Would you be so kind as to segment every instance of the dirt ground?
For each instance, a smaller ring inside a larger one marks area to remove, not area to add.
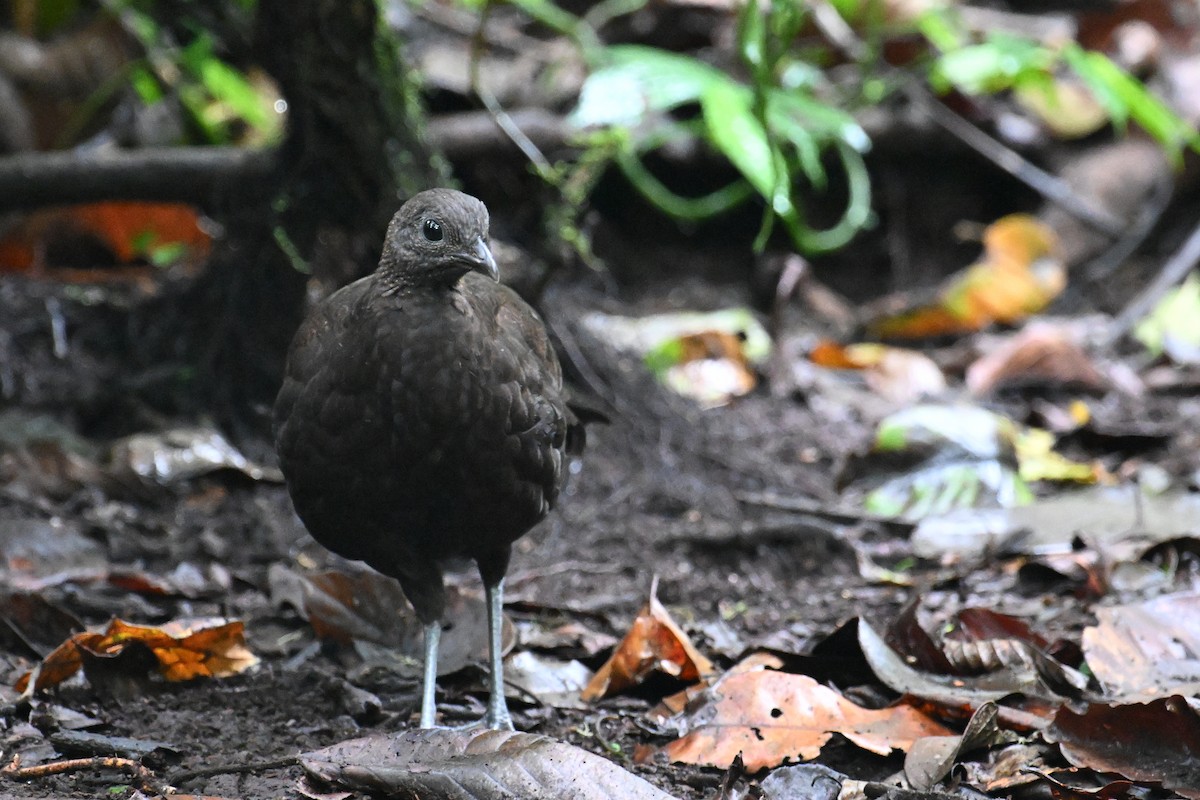
[[[864,413],[762,388],[727,407],[704,412],[659,388],[631,359],[598,348],[573,322],[586,307],[632,314],[669,307],[702,308],[749,303],[748,281],[672,280],[613,295],[582,283],[548,291],[542,306],[567,350],[589,354],[586,370],[615,409],[613,422],[589,429],[588,447],[556,512],[518,544],[509,574],[508,613],[524,632],[575,621],[598,633],[621,637],[657,578],[657,595],[719,667],[757,646],[800,658],[855,616],[887,621],[919,591],[926,611],[983,605],[1035,618],[1047,638],[1074,633],[1088,619],[1077,602],[1054,588],[1031,587],[998,566],[950,576],[926,563],[908,570],[913,586],[902,587],[863,577],[857,561],[863,552],[884,567],[902,563],[912,554],[902,528],[770,506],[763,494],[834,506],[842,464],[867,441],[871,420]],[[47,600],[95,626],[114,616],[150,625],[183,616],[220,615],[245,620],[248,644],[263,663],[239,677],[181,683],[74,680],[28,705],[4,689],[2,744],[6,758],[21,752],[28,763],[60,757],[48,740],[59,708],[87,715],[98,723],[91,732],[162,743],[155,777],[187,793],[225,797],[291,797],[303,773],[298,765],[263,765],[371,732],[397,731],[413,725],[419,697],[413,661],[395,670],[367,663],[355,648],[320,642],[292,607],[272,602],[269,571],[280,565],[303,572],[337,562],[305,534],[281,485],[224,472],[138,495],[70,480],[50,491],[27,473],[11,474],[0,495],[0,520],[8,531],[47,518],[97,545],[104,561],[149,575],[170,575],[186,562],[205,577],[188,596],[65,582],[46,590]],[[548,735],[610,758],[678,797],[714,798],[725,773],[719,770],[632,761],[638,745],[661,745],[671,738],[646,720],[646,710],[674,686],[661,683],[580,710],[544,707],[518,696],[510,701],[517,729]],[[128,774],[102,768],[0,785],[2,797],[127,797],[136,794]],[[482,713],[485,673],[474,666],[440,679],[439,708],[448,724],[467,722]],[[878,758],[836,742],[825,748],[821,761],[861,779],[883,778],[899,769],[900,757]],[[6,635],[0,657],[7,686],[35,662],[29,647]],[[270,461],[268,441],[250,435],[238,443],[249,456]],[[559,647],[554,654],[579,657],[594,670],[608,651],[590,654]],[[1174,398],[1170,408],[1194,420],[1199,410]],[[378,698],[379,708],[364,708],[362,689]],[[886,702],[877,685],[859,697]],[[476,578],[468,573],[462,583],[477,590]],[[515,653],[532,647],[517,640]]]

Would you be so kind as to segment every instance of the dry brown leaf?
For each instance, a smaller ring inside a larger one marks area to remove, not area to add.
[[[1009,671],[988,673],[969,677],[935,674],[914,669],[861,617],[858,621],[858,639],[863,655],[878,679],[895,691],[928,700],[951,709],[960,710],[972,710],[989,701],[997,701],[1013,693],[1023,693],[1033,698],[1042,698],[1057,704],[1059,696],[1045,685],[1037,674]],[[1020,719],[1020,724],[1039,726],[1037,718],[1002,707],[1000,712],[1007,725]]]
[[[984,703],[972,716],[962,734],[945,737],[931,736],[918,739],[908,751],[905,758],[904,773],[910,785],[917,790],[928,790],[947,776],[963,754],[986,748],[1016,737],[998,728],[998,707],[993,703]]]
[[[1097,625],[1085,628],[1082,639],[1083,650],[1089,667],[1110,695],[1128,700],[1153,698],[1178,693],[1192,695],[1200,692],[1200,623],[1200,594],[1188,593],[1156,598],[1144,603],[1096,608]]]
[[[652,591],[650,599],[638,614],[629,631],[609,659],[596,673],[581,694],[581,699],[588,702],[608,696],[640,683],[652,672],[658,671],[686,682],[695,682],[712,673],[714,668],[711,662],[695,648],[687,635],[671,618]]]
[[[815,758],[834,732],[871,752],[885,756],[894,750],[907,751],[917,739],[929,736],[952,736],[952,731],[908,705],[879,709],[864,709],[807,676],[762,669],[734,673],[721,678],[705,693],[708,699],[692,713],[692,731],[663,749],[673,761],[727,768],[740,753],[748,772],[776,766],[790,760],[805,760]]]
[[[143,648],[154,654],[159,672],[168,680],[180,681],[203,677],[223,677],[239,673],[257,664],[259,660],[244,644],[244,623],[216,618],[195,618],[174,621],[159,627],[138,626],[115,618],[104,633],[87,632],[73,635],[48,655],[35,670],[22,676],[14,687],[21,692],[25,692],[32,677],[35,691],[57,685],[71,676],[83,665],[85,657],[117,658],[133,645]]]
[[[571,798],[575,800],[672,800],[670,796],[605,758],[544,736],[509,731],[424,729],[406,731],[396,735],[379,735],[347,741],[300,757],[305,771],[322,781],[358,790],[384,792],[390,796],[492,800],[519,798]]]
[[[1099,393],[1106,391],[1110,383],[1080,346],[1059,326],[1034,323],[970,365],[966,373],[966,384],[973,395],[982,396],[1005,387],[1027,383],[1079,387]]]

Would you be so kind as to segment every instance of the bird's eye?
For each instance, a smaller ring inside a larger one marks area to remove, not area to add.
[[[432,242],[441,241],[444,236],[442,226],[437,220],[428,219],[423,222],[422,231],[425,239]]]

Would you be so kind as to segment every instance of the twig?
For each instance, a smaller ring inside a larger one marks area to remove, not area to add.
[[[888,72],[898,80],[902,90],[909,99],[924,108],[934,122],[993,163],[1088,225],[1114,238],[1119,237],[1126,226],[1126,222],[1077,194],[1068,183],[1038,167],[943,105],[905,71],[891,67]],[[866,47],[827,0],[812,0],[815,24],[833,44],[855,60],[864,61],[868,55]]]
[[[1094,258],[1084,267],[1083,272],[1086,281],[1093,284],[1107,278],[1135,252],[1145,241],[1160,219],[1172,199],[1175,186],[1175,182],[1167,178],[1158,180],[1136,217],[1118,241]]]
[[[1184,243],[1165,264],[1155,280],[1133,299],[1110,324],[1103,344],[1109,347],[1131,330],[1134,325],[1146,315],[1168,290],[1181,281],[1200,261],[1200,224],[1192,232]]]
[[[505,128],[491,111],[468,111],[432,116],[426,126],[427,138],[452,160],[504,152],[514,146],[510,130]],[[502,113],[521,135],[536,148],[551,148],[561,146],[567,139],[569,128],[564,118],[544,109],[536,108],[524,108]]]
[[[125,758],[111,756],[71,759],[24,767],[20,767],[20,755],[14,755],[12,761],[7,765],[0,769],[0,776],[15,780],[32,780],[60,774],[105,768],[120,770],[130,774],[137,779],[141,790],[154,795],[168,795],[176,792],[172,786],[158,786],[153,772],[137,761]]]
[[[489,1],[484,6],[479,16],[479,21],[475,34],[472,38],[469,56],[469,71],[471,88],[483,104],[495,123],[512,141],[535,167],[540,176],[547,177],[553,169],[549,161],[533,141],[526,135],[502,106],[491,90],[484,86],[480,80],[479,72],[484,39],[484,30],[491,6]]]
[[[178,785],[197,778],[228,774],[259,772],[296,766],[300,764],[300,756],[292,756],[274,760],[236,764],[227,764],[215,765],[181,772],[173,775],[173,784]]]
[[[611,563],[604,563],[586,562],[573,560],[549,565],[542,568],[530,569],[513,574],[506,578],[506,585],[511,586],[533,580],[537,580],[565,573],[594,575],[605,574],[616,574],[623,571],[624,567]]]
[[[841,524],[855,524],[870,523],[910,531],[915,527],[914,523],[890,517],[852,510],[830,508],[810,499],[799,497],[788,497],[765,493],[735,492],[735,498],[743,504],[791,512]]]

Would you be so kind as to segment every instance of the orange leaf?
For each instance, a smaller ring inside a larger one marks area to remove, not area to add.
[[[1053,256],[1057,240],[1052,230],[1029,215],[1013,214],[996,221],[984,233],[984,255],[980,261],[951,277],[939,292],[935,302],[917,306],[874,322],[869,327],[874,335],[889,338],[915,338],[966,333],[980,330],[994,323],[1012,324],[1042,310],[1066,287],[1066,268]]]
[[[629,631],[609,659],[596,673],[580,695],[584,701],[593,701],[616,693],[640,683],[653,671],[659,671],[686,682],[694,682],[715,671],[712,663],[696,649],[685,633],[671,618],[652,591],[649,601],[638,614]]]
[[[135,625],[114,618],[104,634],[88,632],[74,635],[48,655],[36,670],[21,677],[15,687],[23,693],[36,672],[35,690],[55,686],[73,675],[83,665],[83,650],[98,656],[118,656],[130,643],[136,643],[149,649],[155,655],[159,670],[168,681],[179,681],[202,677],[223,677],[241,672],[257,663],[258,659],[244,645],[244,623],[213,618],[194,618],[170,622],[160,628]]]
[[[63,273],[79,280],[101,280],[113,272],[113,277],[128,278],[128,272],[108,270],[97,272],[88,268],[106,266],[98,263],[69,264],[55,263],[45,264],[48,252],[52,259],[57,251],[68,254],[74,259],[93,253],[99,244],[116,264],[131,264],[146,256],[145,247],[172,244],[184,245],[195,260],[203,261],[209,250],[212,238],[201,228],[197,211],[188,205],[139,202],[111,201],[42,210],[32,213],[0,241],[0,270],[21,271],[37,269],[45,266],[86,268]]]
[[[47,655],[38,668],[23,675],[14,686],[18,692],[25,693],[31,679],[35,676],[34,691],[57,685],[73,675],[82,665],[81,647],[93,648],[104,636],[98,633],[85,632],[74,634]]]
[[[917,739],[929,736],[951,736],[953,732],[909,705],[902,705],[878,710],[862,708],[809,677],[763,669],[747,671],[731,671],[706,692],[708,702],[698,707],[691,719],[703,721],[688,734],[663,748],[673,761],[728,768],[740,752],[747,772],[780,765],[786,761],[813,759],[833,734],[837,732],[864,749],[885,756],[893,750],[907,751]]]

